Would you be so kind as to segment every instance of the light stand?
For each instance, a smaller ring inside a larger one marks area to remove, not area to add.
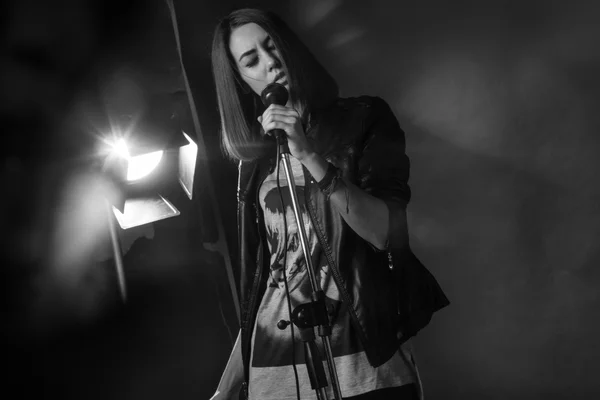
[[[299,209],[298,200],[295,189],[295,182],[291,172],[292,170],[289,158],[289,149],[284,133],[276,134],[277,144],[283,162],[294,213],[299,231],[301,244],[312,290],[311,295],[311,302],[299,305],[293,310],[291,318],[293,323],[300,329],[301,338],[304,344],[305,359],[312,388],[316,391],[318,400],[328,399],[326,389],[327,383],[321,357],[315,342],[314,326],[317,326],[326,354],[330,379],[335,399],[341,400],[342,396],[332,351],[330,339],[332,329],[328,317],[325,302],[325,295],[315,275],[302,216]]]
[[[122,249],[119,240],[114,216],[112,210],[112,206],[107,200],[106,205],[107,217],[109,226],[109,230],[115,266],[121,298],[124,304],[127,300],[127,295],[122,256]]]

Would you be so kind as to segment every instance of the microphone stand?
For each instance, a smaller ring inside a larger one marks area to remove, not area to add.
[[[311,301],[294,308],[291,318],[293,323],[299,328],[304,347],[305,358],[312,389],[316,390],[317,400],[328,400],[326,389],[327,383],[321,356],[315,342],[315,336],[314,327],[317,326],[325,352],[334,396],[336,400],[343,400],[332,351],[330,339],[332,330],[329,320],[325,303],[325,295],[315,275],[302,216],[300,212],[298,200],[295,189],[295,183],[289,157],[290,153],[285,133],[277,132],[276,137],[280,155],[283,162],[294,213],[299,231],[301,244],[305,259],[312,290],[311,295]]]

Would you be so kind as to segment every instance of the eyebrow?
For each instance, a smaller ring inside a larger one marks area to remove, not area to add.
[[[238,61],[240,61],[245,57],[250,55],[256,52],[256,49],[254,48],[251,49],[245,52],[240,56]],[[266,37],[262,42],[264,46],[271,38],[270,36],[266,36]]]

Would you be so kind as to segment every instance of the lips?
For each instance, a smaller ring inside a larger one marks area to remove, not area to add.
[[[281,71],[283,72],[278,73],[275,77],[274,82],[277,82],[283,78],[285,78],[285,72]]]

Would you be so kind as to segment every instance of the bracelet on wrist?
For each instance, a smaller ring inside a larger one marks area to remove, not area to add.
[[[332,164],[328,162],[328,167],[324,176],[321,180],[317,182],[318,185],[320,190],[323,191],[327,189],[331,184],[335,177],[338,173],[338,169]]]
[[[316,183],[321,191],[325,196],[326,200],[329,201],[331,195],[337,190],[339,185],[343,186],[345,190],[346,202],[346,213],[349,214],[349,192],[348,188],[342,178],[341,170],[336,167],[332,164],[328,162],[328,168],[324,177]]]
[[[322,180],[317,183],[321,191],[325,196],[328,201],[331,195],[337,188],[338,184],[342,183],[341,171],[332,164],[328,162],[328,168],[325,175]]]

